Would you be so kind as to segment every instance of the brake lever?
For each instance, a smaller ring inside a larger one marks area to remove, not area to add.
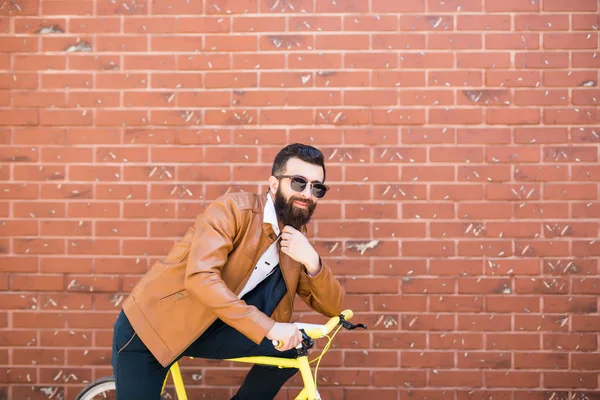
[[[367,326],[361,323],[357,324],[353,324],[350,322],[345,320],[341,322],[341,324],[345,329],[349,330],[353,330],[358,328],[367,329]]]
[[[343,315],[339,315],[340,321],[341,326],[348,330],[353,330],[358,328],[367,329],[367,326],[361,323],[357,324],[353,324],[350,322],[345,320]]]

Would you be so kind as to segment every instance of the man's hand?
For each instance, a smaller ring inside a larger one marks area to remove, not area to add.
[[[291,323],[280,323],[276,322],[266,336],[269,340],[275,340],[279,341],[282,346],[275,348],[280,351],[285,351],[293,348],[300,344],[302,340],[302,336],[301,333],[295,324]]]
[[[301,232],[286,224],[282,231],[281,240],[281,250],[291,258],[305,266],[310,274],[314,276],[319,272],[321,267],[319,257],[317,253],[311,245],[308,240]]]

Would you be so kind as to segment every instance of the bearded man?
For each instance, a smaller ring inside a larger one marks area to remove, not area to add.
[[[338,315],[343,309],[343,290],[328,266],[319,256],[306,237],[306,227],[319,200],[326,195],[324,158],[322,152],[310,145],[292,144],[282,149],[274,159],[267,194],[238,193],[225,195],[212,202],[164,258],[154,264],[150,271],[138,282],[125,302],[114,326],[112,360],[118,400],[158,400],[163,382],[170,366],[183,356],[212,359],[223,359],[252,356],[273,356],[294,358],[302,337],[295,324],[289,323],[293,309],[294,298],[297,294],[311,309],[328,317]],[[255,365],[251,369],[232,400],[272,400],[283,385],[297,370]],[[274,347],[274,340],[282,346]]]

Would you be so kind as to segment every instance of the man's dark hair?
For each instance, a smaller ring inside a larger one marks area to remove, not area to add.
[[[323,170],[323,183],[325,180],[326,172],[325,174],[324,158],[323,153],[319,150],[309,145],[296,143],[285,146],[275,157],[272,168],[272,175],[276,176],[282,173],[287,165],[287,161],[291,158],[298,158],[305,162],[316,165],[321,166]]]

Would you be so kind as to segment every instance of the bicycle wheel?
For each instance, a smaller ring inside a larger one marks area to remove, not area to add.
[[[114,377],[110,376],[101,378],[89,384],[78,395],[75,400],[116,400],[116,389]]]

